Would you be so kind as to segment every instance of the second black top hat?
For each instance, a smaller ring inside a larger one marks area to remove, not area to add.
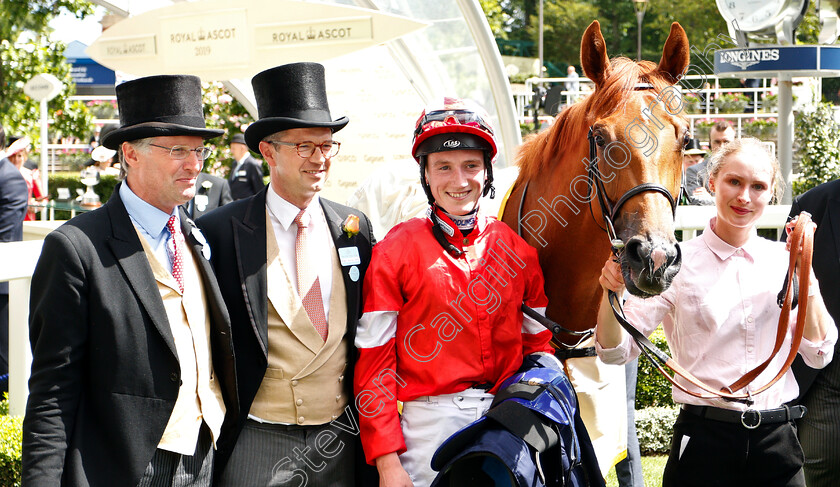
[[[324,68],[320,63],[302,62],[283,65],[263,71],[253,77],[252,83],[259,113],[259,120],[250,125],[245,132],[246,143],[252,151],[259,152],[259,142],[268,135],[284,130],[295,128],[324,127],[335,132],[345,127],[349,121],[346,116],[333,120],[330,113],[326,93]]]

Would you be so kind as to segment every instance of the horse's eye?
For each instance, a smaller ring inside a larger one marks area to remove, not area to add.
[[[690,135],[687,131],[684,135],[683,139],[682,148],[685,149],[689,144],[691,140],[691,136]]]
[[[594,138],[597,146],[602,148],[606,145],[606,141],[602,134],[598,133],[595,133]]]

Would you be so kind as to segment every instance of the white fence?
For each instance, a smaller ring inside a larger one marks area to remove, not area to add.
[[[10,415],[24,415],[28,391],[28,381],[31,364],[31,351],[28,332],[28,320],[31,277],[40,254],[44,235],[63,222],[25,222],[25,242],[0,243],[0,281],[9,281],[10,286],[9,305],[10,316],[9,335],[9,379]],[[696,236],[698,230],[702,230],[715,213],[714,206],[680,206],[677,210],[675,222],[677,230],[682,230],[685,239]],[[784,225],[791,206],[778,205],[768,207],[757,224],[758,228],[773,228],[780,232]]]

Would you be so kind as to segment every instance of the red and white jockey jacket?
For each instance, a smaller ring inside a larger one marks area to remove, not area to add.
[[[417,217],[395,227],[375,246],[364,284],[364,312],[358,328],[355,343],[360,352],[355,368],[356,403],[360,414],[361,437],[367,461],[372,464],[377,457],[393,452],[403,453],[406,449],[397,410],[397,401],[409,401],[421,397],[459,392],[477,384],[493,384],[489,392],[495,394],[499,383],[519,369],[525,355],[537,352],[554,352],[548,343],[552,333],[521,312],[522,302],[544,314],[547,301],[544,291],[544,282],[536,251],[504,224],[491,217],[479,216],[474,230],[465,237],[446,216],[438,213],[452,232],[445,237],[465,253],[458,259],[447,253],[434,238],[431,220]]]

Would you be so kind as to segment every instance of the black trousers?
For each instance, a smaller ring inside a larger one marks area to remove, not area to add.
[[[792,421],[772,424],[763,424],[754,429],[748,429],[740,424],[721,422],[700,417],[681,410],[675,424],[670,454],[663,476],[663,487],[750,487],[806,487],[802,468],[804,457],[797,437],[796,426]]]

